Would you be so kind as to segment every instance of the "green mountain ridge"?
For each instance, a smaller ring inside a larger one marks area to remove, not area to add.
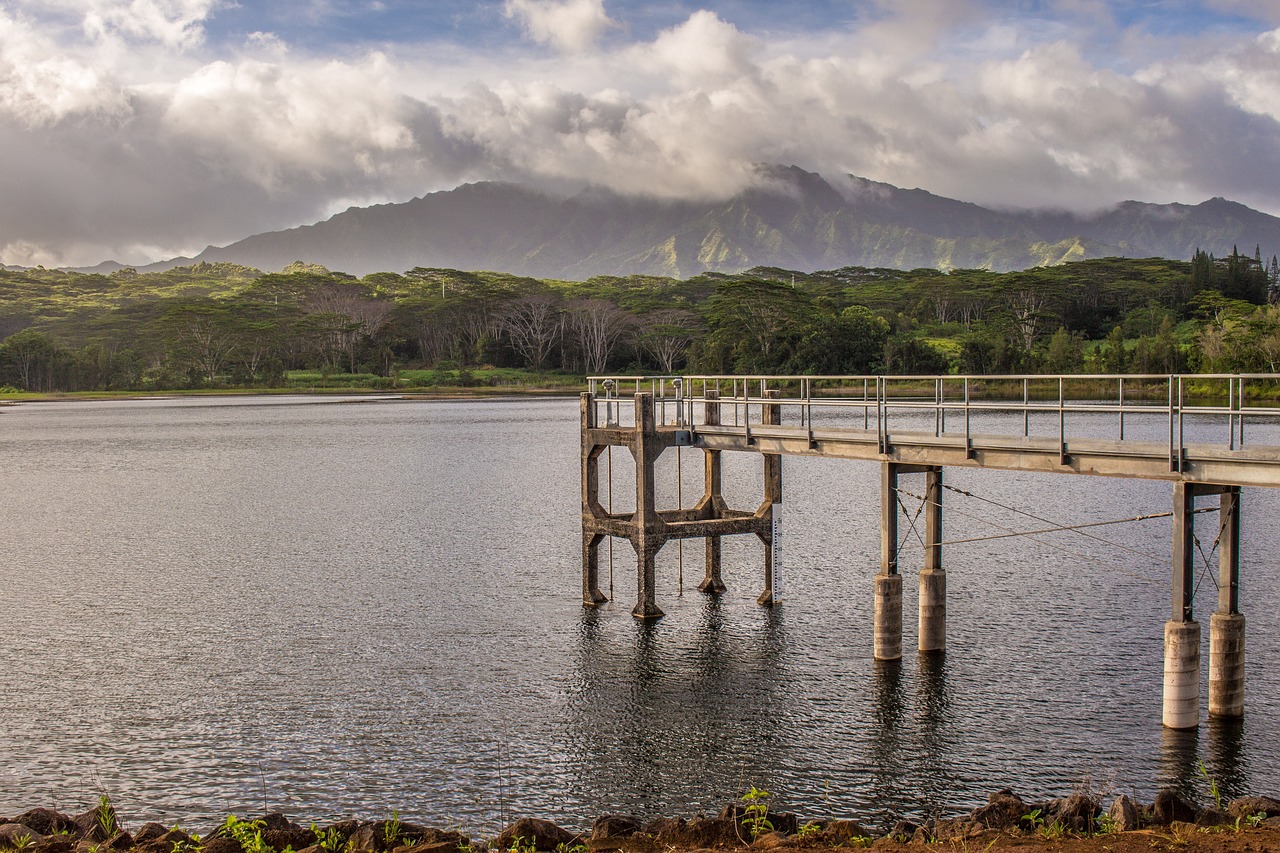
[[[834,182],[795,167],[762,167],[760,184],[724,202],[670,202],[621,196],[595,188],[564,199],[511,183],[474,183],[400,203],[350,209],[313,225],[256,235],[224,247],[210,247],[193,259],[181,258],[140,268],[155,271],[193,262],[228,261],[274,271],[299,258],[357,275],[422,267],[496,270],[547,279],[582,280],[595,276],[640,274],[687,278],[707,271],[733,273],[760,266],[810,270],[862,267],[1013,270],[1107,256],[1189,258],[1197,248],[1220,255],[1261,247],[1269,253],[1280,247],[1280,219],[1219,197],[1197,205],[1126,202],[1090,217],[1064,213],[998,211],[912,189],[846,176]]]

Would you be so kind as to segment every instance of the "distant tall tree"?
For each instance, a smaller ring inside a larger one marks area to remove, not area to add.
[[[675,373],[677,366],[686,360],[689,347],[695,336],[699,320],[697,316],[687,309],[674,308],[650,312],[640,318],[639,343],[656,361],[662,373],[669,375]]]
[[[547,293],[535,293],[516,298],[502,307],[497,316],[498,326],[516,350],[534,370],[542,370],[563,330],[564,318],[560,302],[554,295]]]
[[[634,329],[634,317],[611,301],[604,299],[583,299],[571,301],[567,306],[568,324],[581,351],[587,374],[602,374],[619,342]]]

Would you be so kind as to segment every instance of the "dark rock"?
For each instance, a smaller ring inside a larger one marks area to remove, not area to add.
[[[778,831],[787,834],[794,834],[798,828],[798,818],[792,813],[769,810],[766,814],[766,818],[774,831]],[[717,819],[732,821],[746,829],[748,818],[745,804],[739,802],[732,802],[722,807]],[[744,832],[744,837],[749,838],[749,833]]]
[[[310,846],[315,842],[315,835],[310,829],[295,825],[286,829],[265,829],[262,834],[264,842],[274,850],[282,851],[291,846],[295,851]]]
[[[986,828],[995,829],[1003,829],[1019,826],[1022,818],[1032,810],[1015,794],[1010,789],[1006,788],[989,794],[987,805],[974,810],[971,815],[972,819]]]
[[[622,838],[629,837],[640,831],[643,824],[635,817],[619,815],[606,815],[600,817],[594,822],[590,838],[594,841],[615,838]]]
[[[1138,803],[1126,795],[1121,795],[1114,800],[1109,810],[1108,814],[1118,831],[1125,832],[1137,830],[1140,826],[1141,808]]]
[[[35,844],[44,840],[46,836],[23,823],[7,823],[0,826],[0,847],[15,849],[21,844]]]
[[[1280,817],[1280,801],[1265,796],[1252,796],[1237,799],[1230,802],[1227,808],[1228,813],[1233,817],[1248,817],[1262,812],[1267,818]],[[19,822],[27,822],[20,819]]]
[[[659,818],[645,824],[642,831],[657,840],[667,841],[677,839],[684,830],[687,822],[681,818]]]
[[[155,822],[148,822],[141,827],[133,836],[135,843],[139,845],[144,844],[159,838],[167,834],[170,830],[162,824]]]
[[[143,830],[134,838],[138,843],[135,853],[171,853],[177,844],[189,844],[192,840],[188,834],[179,829],[166,830],[163,835],[143,841],[139,840],[142,835]]]
[[[385,820],[374,823],[368,823],[361,826],[351,833],[348,839],[346,847],[346,851],[362,851],[362,853],[382,853],[389,849],[385,835]]]
[[[38,808],[27,811],[7,822],[21,824],[43,835],[52,835],[60,833],[70,833],[79,837],[80,829],[73,818],[69,816],[50,809]]]
[[[107,801],[105,807],[96,807],[78,815],[73,816],[72,819],[79,829],[81,839],[92,843],[103,844],[122,828],[114,806]]]
[[[798,831],[799,825],[799,821],[796,813],[786,812],[774,812],[770,811],[767,816],[775,831],[788,835],[793,835]]]
[[[131,834],[125,831],[119,831],[98,846],[99,851],[106,851],[110,850],[121,851],[130,850],[136,846],[134,839]]]
[[[458,853],[460,847],[466,844],[468,840],[460,835],[458,840],[433,840],[425,841],[408,846],[403,846],[395,849],[401,853]]]
[[[1231,821],[1228,815],[1215,807],[1210,807],[1205,809],[1200,810],[1196,815],[1195,823],[1199,826],[1204,827],[1216,827],[1225,825]]]
[[[1180,793],[1173,789],[1162,789],[1156,796],[1152,806],[1152,822],[1166,827],[1176,821],[1191,823],[1195,821],[1197,811],[1194,805],[1187,801]]]
[[[1081,792],[1075,792],[1068,797],[1057,802],[1057,807],[1053,814],[1053,820],[1062,824],[1064,828],[1070,831],[1084,833],[1091,832],[1094,828],[1095,819],[1102,811],[1100,804]]]
[[[495,846],[508,850],[517,838],[523,838],[527,844],[531,839],[537,850],[548,851],[555,850],[560,844],[571,845],[578,837],[550,821],[534,818],[522,818],[504,829],[493,842]]]
[[[772,831],[764,834],[759,837],[752,842],[752,847],[755,849],[764,850],[775,849],[787,846],[789,841],[786,835],[778,831]]]
[[[45,836],[43,840],[30,848],[30,853],[71,853],[75,848],[74,836],[67,834]]]
[[[225,836],[216,836],[211,838],[205,837],[201,846],[203,853],[242,853],[241,845],[233,839]]]
[[[982,824],[970,817],[966,816],[951,819],[935,820],[929,830],[933,840],[949,842],[963,840],[982,834],[985,828]]]
[[[919,828],[919,826],[913,822],[904,819],[897,822],[889,833],[889,837],[895,840],[903,842],[911,840]]]
[[[828,822],[823,830],[823,834],[826,839],[837,845],[845,844],[854,839],[870,837],[871,833],[856,821],[839,819]]]
[[[695,818],[685,824],[684,828],[677,834],[678,842],[685,846],[697,848],[711,848],[729,845],[735,845],[751,840],[749,835],[745,833],[740,834],[739,827],[731,821],[719,818]]]

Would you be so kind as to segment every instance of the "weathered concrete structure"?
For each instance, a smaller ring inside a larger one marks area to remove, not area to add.
[[[650,392],[638,390],[644,379],[616,380],[636,383],[633,425],[598,424],[598,380],[582,398],[583,603],[593,607],[607,600],[599,588],[599,546],[606,535],[629,539],[637,555],[637,619],[661,617],[654,590],[656,553],[671,539],[705,538],[705,576],[698,589],[713,595],[726,589],[721,574],[721,537],[752,532],[764,543],[764,585],[758,603],[771,606],[776,600],[776,528],[782,501],[782,454],[872,460],[881,464],[881,557],[873,588],[872,654],[878,661],[902,658],[903,578],[899,571],[899,477],[923,473],[924,559],[919,575],[918,652],[935,655],[946,650],[946,574],[943,563],[943,467],[950,466],[1168,480],[1173,484],[1172,613],[1165,627],[1163,724],[1170,729],[1194,729],[1200,722],[1201,629],[1193,614],[1195,570],[1197,497],[1218,496],[1219,599],[1210,623],[1209,715],[1238,718],[1244,711],[1244,617],[1239,610],[1241,486],[1280,487],[1280,446],[1244,446],[1245,380],[1270,382],[1280,389],[1280,377],[1214,377],[1230,383],[1226,407],[1184,406],[1181,377],[1084,377],[1092,381],[1118,381],[1118,402],[1110,407],[1072,403],[1065,391],[1067,377],[905,377],[892,380],[882,377],[694,377],[654,379]],[[654,463],[670,447],[694,447],[704,454],[704,494],[693,508],[661,511],[654,500]],[[721,455],[727,451],[759,453],[764,459],[764,495],[755,511],[730,509],[723,498]],[[628,447],[637,467],[635,513],[608,513],[599,502],[599,456],[611,446]],[[1070,437],[1065,423],[1070,412],[1118,413],[1118,438]],[[1224,416],[1231,432],[1225,444],[1187,443],[1184,421],[1188,414]],[[993,411],[1020,413],[1023,435],[979,434],[970,430],[971,413]],[[1126,439],[1126,418],[1155,416],[1168,420],[1168,442]],[[1022,382],[1021,399],[997,403],[971,401],[971,384]],[[1126,383],[1167,383],[1168,407],[1126,400]],[[1056,414],[1057,435],[1032,436],[1031,418]],[[1057,382],[1057,401],[1032,401],[1030,383]],[[814,382],[832,380],[855,390],[842,396],[814,394]],[[889,412],[898,407],[915,417],[914,430],[897,430]],[[655,404],[660,401],[663,412],[674,405],[675,424],[657,423]],[[815,427],[816,410],[834,409],[833,425]],[[606,381],[604,398],[609,412],[623,404]],[[1247,414],[1280,418],[1280,408],[1251,407]],[[932,433],[918,430],[921,410],[935,417]],[[947,383],[963,383],[962,401],[946,398]],[[934,384],[933,401],[914,396],[924,383]],[[911,393],[894,395],[889,382],[908,383]],[[783,398],[781,384],[799,389],[797,396]],[[862,428],[850,427],[850,411],[861,415]],[[962,415],[963,430],[946,426]],[[721,385],[731,385],[732,397],[722,397]],[[796,416],[784,424],[784,408]]]

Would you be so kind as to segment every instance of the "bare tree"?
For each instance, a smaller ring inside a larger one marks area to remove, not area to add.
[[[652,312],[641,318],[642,328],[639,339],[641,344],[655,359],[664,373],[669,375],[674,373],[678,362],[682,361],[694,337],[698,319],[694,313],[685,309],[674,308]]]
[[[330,349],[343,352],[347,355],[351,372],[356,373],[356,350],[362,336],[372,338],[386,326],[394,309],[394,303],[388,300],[373,299],[368,297],[359,286],[333,284],[318,288],[310,293],[303,305],[304,312],[309,315],[327,315],[333,321],[322,323],[320,328],[322,336],[326,338]]]
[[[564,319],[559,300],[548,294],[531,294],[511,301],[504,306],[497,318],[498,327],[509,339],[513,347],[521,354],[534,370],[541,370],[562,331]]]
[[[604,299],[582,299],[569,303],[568,323],[581,349],[587,374],[599,374],[604,372],[608,361],[617,345],[634,328],[634,317],[614,303]]]

